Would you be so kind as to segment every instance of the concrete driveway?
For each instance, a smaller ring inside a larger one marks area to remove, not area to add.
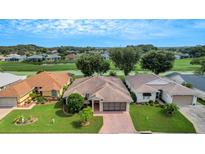
[[[197,133],[205,133],[205,106],[200,104],[196,104],[198,105],[192,106],[193,105],[180,106],[180,110],[182,114],[190,120],[193,124],[195,128]]]
[[[111,134],[128,133],[134,133],[136,132],[134,127],[132,123],[131,116],[130,118],[129,112],[107,112],[100,114],[96,114],[103,116],[103,125],[100,131],[101,134]]]
[[[4,118],[7,114],[13,110],[13,107],[0,107],[0,120]]]

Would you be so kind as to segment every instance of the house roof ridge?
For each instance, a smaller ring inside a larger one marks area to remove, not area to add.
[[[88,78],[82,81],[76,85],[72,87],[71,86],[69,91],[71,91],[77,87],[78,87],[83,84],[92,79],[94,76],[89,76],[91,77],[86,77]]]

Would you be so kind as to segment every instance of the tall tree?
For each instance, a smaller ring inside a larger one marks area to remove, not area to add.
[[[161,52],[154,51],[152,51],[148,53],[143,56],[140,63],[141,63],[141,67],[144,69],[147,69],[155,73],[156,74],[157,74],[168,71],[169,70],[173,67],[173,65],[175,58],[173,54],[169,52],[165,52],[159,51]]]
[[[100,54],[94,53],[87,53],[89,54],[84,54],[80,56],[78,60],[76,62],[77,68],[80,69],[85,76],[90,76],[94,74],[95,72],[98,73],[102,74],[103,73],[107,72],[109,69],[110,64],[106,61],[104,60]]]
[[[110,63],[109,62],[102,59],[103,60],[100,60],[98,69],[96,71],[97,73],[102,74],[106,73],[110,68]]]
[[[110,56],[116,67],[117,67],[122,70],[123,70],[125,75],[128,75],[130,71],[134,69],[135,64],[138,62],[139,58],[139,54],[138,50],[135,49],[131,47],[127,47],[125,48],[114,48],[110,50]]]
[[[201,58],[196,58],[192,59],[192,62],[191,60],[190,64],[195,65],[200,65],[201,67],[197,70],[196,71],[197,74],[204,74],[205,72],[205,57],[199,57]]]

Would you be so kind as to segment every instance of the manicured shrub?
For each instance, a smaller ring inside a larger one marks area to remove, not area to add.
[[[112,71],[110,71],[109,74],[111,76],[117,76],[116,72]]]
[[[93,113],[92,108],[88,106],[89,107],[84,108],[81,112],[80,110],[80,114],[81,122],[83,126],[88,125],[89,125],[89,120],[93,117]]]
[[[163,112],[169,116],[171,116],[175,114],[176,112],[177,110],[178,112],[178,108],[175,104],[171,103],[173,104],[166,104],[164,105],[162,110],[165,111]]]
[[[192,88],[193,87],[191,83],[183,83],[182,85],[188,88]]]
[[[81,109],[83,106],[84,99],[80,94],[76,93],[72,93],[72,94],[68,96],[66,104],[68,108],[68,111],[73,114],[74,113],[78,113]]]
[[[130,94],[133,100],[133,102],[136,102],[137,100],[137,98],[134,92],[130,92]]]
[[[150,106],[153,106],[154,104],[155,103],[151,100],[148,102]]]

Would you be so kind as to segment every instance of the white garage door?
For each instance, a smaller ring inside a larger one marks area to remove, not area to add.
[[[0,107],[12,107],[17,105],[16,98],[0,98]]]
[[[193,100],[193,96],[173,96],[173,103],[174,103],[178,105],[191,105]]]

